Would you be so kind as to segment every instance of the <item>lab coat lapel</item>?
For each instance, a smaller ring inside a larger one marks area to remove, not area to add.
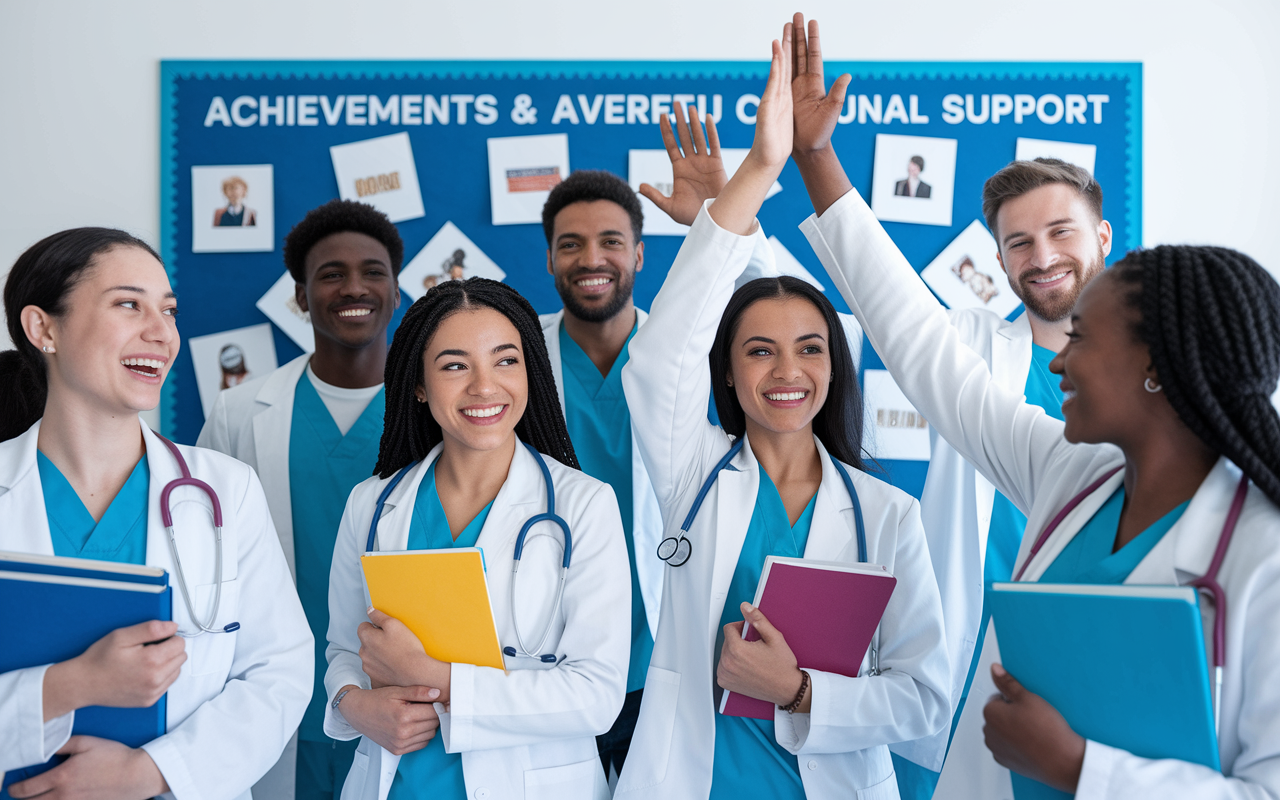
[[[1184,584],[1201,576],[1207,571],[1214,553],[1241,475],[1240,471],[1225,458],[1220,458],[1197,490],[1181,517],[1126,579],[1125,584]]]
[[[822,467],[822,478],[815,502],[810,530],[804,553],[804,558],[830,561],[839,560],[856,538],[856,530],[853,526],[853,504],[843,480],[832,463],[830,455],[820,441],[815,438]],[[874,561],[869,549],[868,558]],[[852,552],[856,558],[856,545]]]
[[[758,463],[747,440],[742,449],[719,475],[714,488],[716,495],[716,519],[707,524],[694,526],[707,533],[715,541],[701,541],[694,537],[691,542],[694,548],[690,558],[698,558],[697,547],[710,547],[715,550],[710,594],[709,619],[711,641],[715,641],[716,630],[727,594],[755,507],[759,486]]]
[[[414,505],[420,486],[432,463],[439,457],[443,447],[441,442],[435,446],[422,461],[415,465],[405,476],[387,498],[383,507],[383,513],[378,523],[375,549],[379,551],[406,550],[412,520]],[[378,489],[379,494],[385,488],[385,484]]]
[[[38,422],[25,433],[0,445],[0,510],[0,520],[4,520],[3,531],[0,535],[0,549],[46,555],[54,555],[37,464],[37,445],[40,423]]]
[[[566,406],[563,385],[563,370],[559,336],[559,331],[564,315],[564,310],[541,316],[540,319],[549,359],[552,367],[554,381],[556,386],[562,414],[566,413]]]
[[[296,581],[295,555],[289,470],[289,451],[293,404],[297,383],[309,362],[310,354],[304,354],[274,372],[266,380],[254,400],[269,407],[254,416],[252,424],[257,469],[289,568]]]

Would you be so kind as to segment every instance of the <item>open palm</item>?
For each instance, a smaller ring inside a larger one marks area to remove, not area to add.
[[[824,148],[828,145],[844,103],[851,76],[847,74],[841,75],[828,92],[825,87],[822,58],[817,20],[809,20],[807,35],[803,15],[796,13],[793,23],[795,38],[793,53],[793,74],[791,87],[794,109],[794,133],[793,152],[798,156]]]
[[[675,221],[690,226],[705,201],[718,196],[728,180],[721,156],[719,140],[713,117],[706,115],[706,136],[696,116],[687,122],[683,105],[677,102],[675,106],[679,138],[678,144],[669,117],[664,114],[660,121],[662,138],[673,167],[673,190],[669,198],[648,183],[641,184],[639,192]]]

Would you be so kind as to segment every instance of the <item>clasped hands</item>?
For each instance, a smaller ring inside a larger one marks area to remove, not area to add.
[[[361,645],[359,652],[363,670],[370,679],[372,689],[367,690],[351,685],[341,688],[348,691],[341,701],[337,711],[357,730],[393,754],[401,755],[424,748],[436,734],[440,722],[433,703],[449,703],[451,664],[437,660],[426,654],[420,641],[402,622],[372,608],[368,612],[370,622],[362,623],[357,630]]]
[[[749,603],[743,602],[740,607],[745,620],[726,624],[723,629],[724,641],[717,670],[717,683],[723,689],[782,706],[791,705],[804,682],[795,656],[783,636],[760,611]],[[756,642],[742,639],[744,623],[749,623],[761,637]],[[807,689],[798,709],[799,713],[809,713],[812,691]]]

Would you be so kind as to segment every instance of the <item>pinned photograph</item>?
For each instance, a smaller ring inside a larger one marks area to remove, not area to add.
[[[498,281],[504,280],[506,273],[482,251],[453,222],[446,222],[419,252],[403,268],[398,279],[402,292],[414,299],[421,297],[429,289],[441,283],[451,280],[461,280],[473,277],[483,277]]]
[[[296,283],[290,272],[286,271],[256,303],[256,307],[264,314],[305,352],[314,352],[314,333],[308,313],[299,306],[296,299]]]
[[[330,147],[330,152],[341,199],[366,203],[385,213],[393,223],[423,217],[425,212],[410,140],[406,132]]]
[[[192,166],[192,252],[261,252],[274,250],[273,167],[269,165]]]
[[[208,416],[218,392],[273,371],[278,365],[271,325],[264,323],[257,325],[191,338],[187,342],[193,360],[198,390],[204,414]]]
[[[1095,167],[1097,146],[1093,144],[1086,144],[1024,138],[1019,137],[1016,141],[1015,160],[1031,160],[1037,158],[1055,158],[1083,168],[1092,175]]]
[[[878,220],[947,226],[951,226],[957,146],[957,141],[953,139],[885,134],[876,135],[871,206]]]
[[[628,166],[628,184],[638,193],[641,183],[649,184],[668,197],[672,194],[674,177],[670,157],[665,149],[634,149],[629,151]],[[646,198],[637,194],[641,204],[644,216],[643,235],[685,235],[688,231],[688,226],[677,223]],[[744,161],[749,148],[722,148],[721,156],[727,175],[731,178]],[[776,179],[766,194],[766,200],[782,191],[782,186]]]
[[[921,273],[921,277],[946,305],[952,308],[985,308],[1004,318],[1020,307],[1021,302],[1014,293],[996,257],[998,245],[980,220],[973,220]]]
[[[884,459],[927,461],[930,457],[930,441],[928,424],[925,418],[912,406],[887,370],[879,369],[866,369],[863,378],[863,397],[866,416],[864,428],[864,445],[873,458]]]
[[[566,134],[540,135],[491,138],[487,140],[492,225],[541,223],[541,212],[550,190],[569,175],[569,157],[568,138]]]

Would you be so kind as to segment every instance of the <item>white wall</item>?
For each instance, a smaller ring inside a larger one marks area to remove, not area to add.
[[[240,4],[124,0],[68,2],[0,0],[0,240],[0,273],[35,240],[60,229],[87,224],[123,227],[158,245],[158,61],[163,58],[392,59],[764,59],[793,6],[769,1],[602,3],[596,0],[457,2],[266,0]],[[1265,220],[1280,221],[1280,47],[1280,4],[1272,0],[1222,0],[1200,3],[1177,0],[1077,0],[1073,2],[919,1],[814,0],[801,9],[822,21],[826,55],[839,60],[1132,60],[1145,62],[1144,165],[1144,242],[1216,243],[1242,249],[1280,275],[1280,238]]]

